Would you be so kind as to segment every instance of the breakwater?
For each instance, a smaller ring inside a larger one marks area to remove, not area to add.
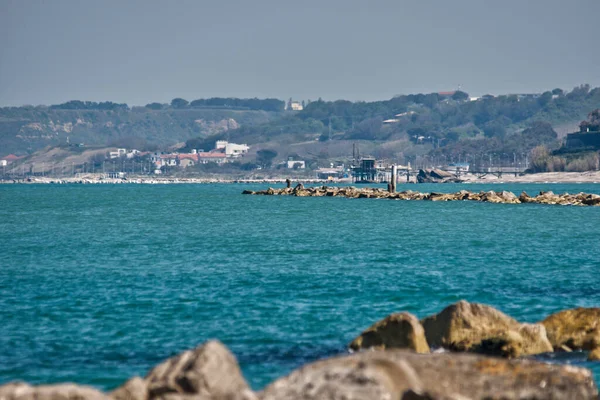
[[[399,200],[446,201],[471,201],[493,203],[518,204],[523,203],[570,205],[577,206],[600,206],[600,195],[587,193],[569,194],[556,194],[551,191],[541,192],[535,196],[530,196],[524,191],[519,196],[507,191],[490,191],[472,192],[464,190],[453,193],[438,193],[434,192],[426,193],[411,190],[394,193],[378,188],[332,187],[325,186],[305,188],[302,184],[298,184],[295,188],[271,189],[257,191],[243,190],[242,194],[257,195],[272,195],[306,197],[331,197],[364,198]]]

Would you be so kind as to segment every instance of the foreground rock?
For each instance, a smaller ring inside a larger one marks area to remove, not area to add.
[[[455,351],[468,351],[511,358],[547,352],[551,352],[553,349],[547,337],[544,326],[537,324],[521,324],[512,318],[492,307],[481,304],[461,301],[447,307],[439,313],[425,318],[421,322],[424,328],[427,341],[430,347],[440,347]]]
[[[264,389],[260,397],[263,400],[307,399],[453,399],[457,400],[472,399],[533,399],[574,400],[595,399],[598,393],[591,372],[585,369],[568,366],[551,365],[527,360],[508,360],[465,354],[432,354],[424,355],[398,350],[389,350],[378,352],[363,352],[344,357],[333,358],[307,365],[276,381]]]
[[[299,184],[296,188],[270,189],[260,191],[244,190],[242,194],[261,195],[284,195],[300,197],[335,197],[358,198],[371,198],[401,200],[455,201],[472,201],[492,203],[513,204],[528,203],[585,206],[600,206],[600,195],[581,193],[573,195],[567,193],[559,195],[549,192],[542,192],[533,198],[524,192],[518,197],[513,193],[506,191],[496,192],[492,191],[475,193],[464,190],[454,193],[424,193],[412,191],[405,191],[397,193],[392,193],[380,188],[330,187],[325,186],[305,188]]]
[[[121,387],[115,390],[110,396],[117,400],[141,400],[164,399],[168,398],[174,400],[192,396],[197,399],[229,399],[250,400],[256,398],[243,377],[235,356],[223,345],[217,341],[209,341],[193,350],[189,350],[169,359],[152,369],[145,379],[137,378],[130,379]]]
[[[545,327],[547,332],[548,338],[556,350],[566,349],[579,350],[584,349],[591,350],[591,345],[585,346],[586,342],[593,340],[595,336],[600,338],[600,308],[576,308],[562,311],[551,315],[541,322]]]
[[[351,342],[349,346],[351,350],[369,349],[367,348],[386,349],[396,348],[405,349],[410,349],[418,353],[429,353],[430,350],[426,340],[424,330],[417,317],[409,313],[396,313],[389,316],[373,325],[366,330],[358,337]]]
[[[0,400],[111,400],[108,396],[101,392],[93,388],[85,386],[80,386],[72,384],[42,385],[38,386],[31,386],[27,384],[18,382],[19,383],[9,383],[0,387]]]

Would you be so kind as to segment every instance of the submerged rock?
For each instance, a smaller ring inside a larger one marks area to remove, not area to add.
[[[367,349],[369,348],[386,349],[397,348],[410,349],[418,353],[429,353],[429,347],[426,340],[423,328],[417,317],[409,313],[404,312],[390,315],[370,327],[350,343],[349,347],[353,350]]]
[[[363,352],[343,357],[333,358],[309,364],[274,382],[265,388],[259,397],[263,400],[308,399],[469,399],[535,399],[574,400],[595,399],[598,393],[590,370],[575,367],[554,365],[527,360],[507,360],[467,354],[429,354],[425,355],[399,350]]]
[[[594,333],[600,331],[600,308],[578,308],[574,309],[564,310],[549,316],[541,322],[545,327],[547,332],[548,338],[555,349],[559,350],[563,345],[573,350],[580,350],[584,348],[584,343],[589,339],[589,335]]]

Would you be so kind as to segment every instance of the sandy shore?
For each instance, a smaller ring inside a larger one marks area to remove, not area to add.
[[[557,172],[517,175],[505,173],[500,177],[490,174],[482,177],[474,174],[468,174],[461,176],[464,181],[470,183],[600,183],[600,171],[591,171],[587,172]]]
[[[32,177],[25,179],[16,179],[0,180],[0,183],[11,184],[15,183],[36,184],[67,184],[71,183],[88,184],[122,184],[126,183],[139,184],[201,184],[224,183],[275,184],[285,183],[286,177],[277,177],[261,179],[242,178],[238,179],[224,178],[167,177],[157,176],[130,176],[125,179],[104,177],[99,174],[82,174],[77,176],[65,177]],[[558,172],[516,175],[507,173],[500,176],[489,174],[484,176],[473,174],[464,174],[459,177],[466,183],[590,183],[600,183],[600,171],[592,171],[588,172]],[[351,180],[327,180],[300,178],[289,178],[295,183],[299,182],[337,185],[352,184]],[[411,182],[415,183],[415,177],[411,175]]]

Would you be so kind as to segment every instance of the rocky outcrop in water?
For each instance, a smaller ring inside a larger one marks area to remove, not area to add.
[[[380,349],[390,349],[394,348],[403,349],[410,349],[418,353],[429,353],[430,350],[425,337],[425,333],[423,328],[417,317],[409,313],[404,312],[392,314],[371,326],[349,344],[349,348],[353,350],[357,350],[373,348]]]
[[[323,186],[306,188],[302,187],[277,189],[271,188],[259,191],[245,190],[241,194],[260,195],[272,195],[304,197],[335,197],[358,198],[369,198],[399,200],[451,201],[473,201],[491,203],[516,204],[525,203],[548,204],[583,206],[600,206],[600,195],[583,193],[575,194],[555,194],[551,192],[541,192],[536,197],[531,197],[524,192],[518,197],[514,193],[506,191],[496,192],[492,191],[476,193],[464,190],[453,193],[425,193],[413,191],[406,191],[394,193],[378,188],[332,187]]]
[[[524,324],[487,305],[460,301],[421,321],[409,313],[392,314],[366,330],[349,345],[356,353],[310,363],[273,382],[260,392],[252,392],[241,373],[236,357],[220,342],[212,341],[168,359],[151,370],[145,378],[133,377],[112,392],[105,394],[93,388],[71,384],[30,386],[24,383],[10,383],[0,386],[0,400],[251,400],[308,399],[421,399],[438,400],[517,399],[589,400],[597,399],[598,391],[591,372],[584,368],[520,359],[506,359],[477,354],[461,354],[457,352],[476,352],[506,357],[518,357],[552,350],[552,345],[563,350],[568,346],[589,352],[589,360],[600,360],[600,336],[597,328],[600,309],[575,309],[553,314],[539,324]],[[430,348],[442,347],[453,351],[428,353]],[[546,328],[553,344],[546,338]]]
[[[492,307],[481,304],[461,301],[446,308],[439,313],[425,318],[421,322],[424,328],[428,344],[432,347],[439,347],[455,351],[465,351],[511,358],[548,352],[552,352],[553,348],[546,335],[546,331],[543,325],[537,324],[521,324],[512,318]]]
[[[235,357],[224,345],[217,341],[209,341],[193,350],[189,350],[169,359],[152,369],[144,380],[138,377],[130,379],[122,386],[111,393],[111,397],[116,400],[144,400],[167,399],[174,400],[192,397],[204,399],[212,399],[251,400],[256,398],[243,377]]]
[[[562,350],[566,349],[575,350],[580,350],[588,347],[600,347],[600,308],[578,308],[561,311],[551,315],[539,323],[544,325],[547,332],[548,338],[556,350]],[[590,345],[597,336],[597,346]]]
[[[508,360],[465,354],[431,354],[423,355],[401,350],[384,351],[364,352],[343,357],[337,357],[309,364],[276,381],[265,388],[260,396],[261,400],[312,399],[458,399],[550,399],[557,400],[596,399],[597,390],[590,371],[585,369],[547,364],[525,360]]]

